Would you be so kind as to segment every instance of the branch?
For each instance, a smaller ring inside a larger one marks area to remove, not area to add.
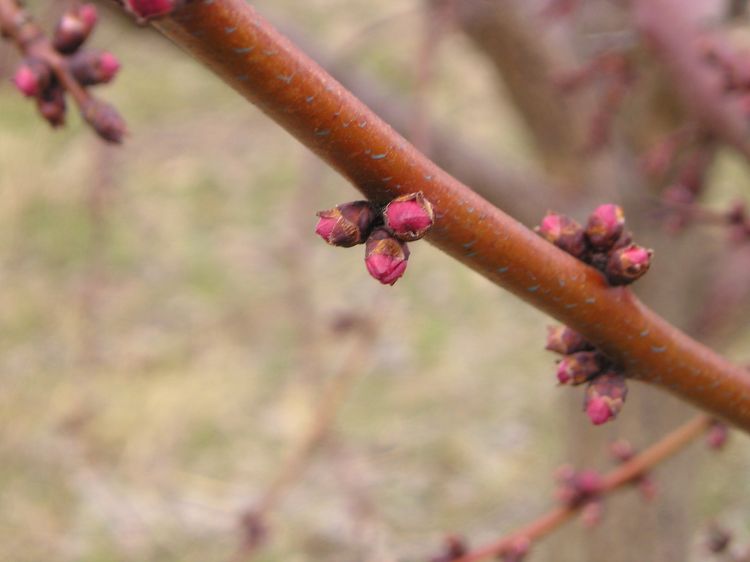
[[[660,463],[676,454],[704,433],[711,426],[711,418],[701,415],[688,422],[648,448],[603,476],[598,495],[603,496],[619,490],[632,483]],[[551,533],[572,519],[584,507],[585,502],[573,505],[562,505],[552,509],[535,520],[505,537],[453,560],[450,562],[476,562],[486,558],[499,556],[509,552],[519,543],[532,543]]]
[[[750,374],[682,333],[640,303],[627,289],[610,287],[598,272],[552,246],[436,166],[272,27],[244,0],[201,0],[176,10],[172,16],[154,23],[159,30],[205,64],[359,188],[373,202],[382,204],[397,196],[420,191],[435,205],[437,221],[428,237],[430,242],[480,274],[578,331],[626,370],[629,375],[660,386],[708,411],[750,431]]]

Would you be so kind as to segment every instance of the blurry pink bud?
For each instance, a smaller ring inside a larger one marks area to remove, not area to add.
[[[522,562],[528,554],[531,548],[531,541],[526,536],[521,536],[514,539],[509,547],[502,554],[500,559],[504,562]]]
[[[126,124],[114,107],[102,101],[95,98],[89,98],[82,108],[82,114],[84,118],[94,129],[100,137],[108,142],[119,144],[122,140],[127,131]]]
[[[83,86],[88,86],[110,82],[116,75],[120,68],[120,62],[112,53],[106,52],[81,51],[71,56],[69,60],[69,67],[71,72],[79,83]]]
[[[729,430],[726,424],[717,420],[713,420],[709,428],[706,437],[706,442],[709,448],[715,450],[719,450],[723,448],[727,442]]]
[[[30,58],[23,61],[16,71],[12,79],[17,89],[27,97],[36,97],[48,86],[51,80],[51,70],[48,65],[39,59]]]
[[[574,256],[579,258],[583,256],[586,250],[585,236],[584,229],[574,220],[566,216],[549,211],[542,221],[539,227],[535,229],[538,234],[561,249]]]
[[[70,54],[74,52],[84,43],[91,33],[97,22],[98,18],[98,14],[95,6],[91,4],[85,4],[79,7],[71,9],[63,14],[56,27],[53,39],[53,45],[55,49],[64,54]]]
[[[565,356],[558,364],[557,373],[558,383],[563,384],[579,385],[586,382],[601,372],[602,366],[602,358],[599,353],[592,351],[582,351]]]
[[[64,125],[66,113],[66,102],[63,88],[57,84],[44,89],[37,98],[37,106],[40,113],[45,120],[54,128]]]
[[[434,222],[434,212],[431,203],[423,196],[422,191],[394,198],[385,208],[383,214],[385,224],[398,239],[405,241],[414,241],[423,237],[432,226]]]
[[[587,502],[583,507],[581,513],[581,519],[585,527],[589,529],[593,528],[600,524],[604,514],[604,506],[601,500]]]
[[[315,232],[329,244],[342,247],[351,247],[364,242],[368,237],[376,218],[376,213],[369,201],[355,201],[339,205],[331,209],[316,213],[319,218]]]
[[[646,501],[653,501],[658,494],[658,488],[656,482],[648,475],[644,475],[639,478],[637,482],[638,488],[642,497]]]
[[[126,10],[133,14],[137,18],[139,22],[144,22],[151,19],[167,16],[185,3],[185,0],[123,0],[123,4]]]
[[[603,482],[600,474],[593,470],[584,470],[577,473],[571,468],[566,465],[556,471],[556,478],[558,482],[558,487],[556,491],[556,497],[562,504],[573,507],[577,507],[590,500],[597,497],[601,493]]]
[[[605,273],[610,284],[613,285],[626,285],[635,281],[644,275],[648,270],[650,266],[653,251],[631,243],[630,245],[616,250],[611,254],[607,264]]]
[[[568,327],[563,325],[548,327],[547,341],[545,349],[564,355],[570,354],[580,351],[592,349],[592,345],[588,341],[584,339],[582,335]]]
[[[374,230],[366,242],[366,252],[365,263],[369,274],[383,284],[392,285],[404,274],[410,253],[406,244],[393,236],[386,229],[381,227]]]
[[[624,439],[618,439],[610,444],[610,454],[616,461],[621,463],[630,460],[635,455],[636,451],[630,442]]]
[[[608,372],[595,378],[589,382],[585,395],[584,408],[589,418],[594,425],[600,425],[615,418],[623,407],[628,391],[625,376],[615,372]]]
[[[442,551],[436,556],[430,557],[430,562],[451,562],[460,558],[469,552],[468,544],[464,538],[459,535],[452,534],[445,537]]]
[[[606,204],[598,207],[595,210],[589,217],[586,229],[586,236],[591,246],[599,250],[606,250],[612,247],[619,238],[623,232],[625,221],[623,212],[621,207],[611,204]]]

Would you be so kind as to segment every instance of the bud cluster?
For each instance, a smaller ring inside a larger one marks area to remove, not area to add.
[[[611,443],[610,448],[610,453],[613,459],[616,463],[621,464],[629,461],[635,456],[637,452],[630,442],[624,439],[620,439]],[[637,486],[644,500],[651,501],[656,497],[658,490],[655,482],[648,472],[643,472],[638,477],[633,480],[633,485]]]
[[[371,276],[384,284],[392,285],[404,274],[410,253],[407,243],[421,239],[434,224],[434,213],[432,205],[420,191],[395,198],[384,207],[378,208],[368,201],[356,201],[342,204],[330,209],[316,213],[319,218],[315,232],[329,244],[342,247],[350,247],[365,243],[365,265]]]
[[[74,4],[64,12],[57,23],[51,40],[47,41],[39,31],[41,40],[22,47],[25,56],[15,73],[12,80],[18,90],[27,97],[35,99],[39,113],[54,128],[64,125],[67,110],[66,93],[71,94],[81,110],[83,117],[97,132],[104,139],[111,142],[120,142],[125,133],[125,123],[113,108],[89,95],[85,88],[113,81],[120,68],[120,63],[114,55],[105,51],[81,50],[82,46],[91,35],[98,21],[98,13],[94,4]],[[80,88],[70,85],[74,80]]]
[[[631,234],[625,231],[625,221],[622,209],[618,205],[606,204],[598,207],[589,217],[585,228],[573,219],[566,216],[551,212],[546,215],[536,231],[547,240],[566,252],[596,268],[604,274],[610,285],[628,285],[643,276],[650,266],[652,251],[633,243]]]
[[[603,503],[602,499],[603,481],[599,473],[591,469],[576,471],[571,465],[565,465],[557,469],[555,476],[557,483],[555,494],[557,500],[566,507],[576,509],[580,508],[583,522],[587,527],[593,527],[599,523],[603,515]]]
[[[594,425],[600,425],[615,418],[623,407],[628,391],[625,377],[606,356],[578,333],[566,326],[555,326],[548,328],[546,349],[564,355],[557,365],[557,379],[559,384],[575,386],[586,384],[584,403],[584,410]]]

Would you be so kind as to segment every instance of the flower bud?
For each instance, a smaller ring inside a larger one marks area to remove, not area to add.
[[[319,235],[329,244],[342,247],[351,247],[364,242],[369,234],[376,218],[375,210],[368,201],[356,201],[339,205],[329,210],[317,212],[319,219],[315,232]]]
[[[393,236],[384,228],[380,227],[375,229],[369,237],[366,243],[365,263],[368,271],[372,276],[383,284],[392,285],[402,276],[406,268],[409,255],[409,250],[406,244]]]
[[[122,140],[127,131],[126,124],[114,107],[101,100],[94,98],[89,98],[82,108],[82,114],[84,118],[94,129],[101,138],[107,141],[118,145]]]
[[[725,445],[728,438],[728,428],[726,424],[717,420],[713,420],[706,435],[706,442],[709,448],[715,450],[721,450]]]
[[[616,205],[610,204],[598,206],[595,210],[589,217],[586,229],[586,237],[591,246],[599,250],[606,250],[612,247],[620,237],[624,229],[625,220],[622,208]]]
[[[608,260],[605,273],[610,284],[613,285],[626,285],[635,281],[644,275],[648,271],[653,253],[653,251],[634,244],[630,244],[613,252]]]
[[[184,4],[186,0],[123,0],[123,4],[126,10],[134,15],[140,23],[153,19],[166,16]]]
[[[84,4],[79,7],[73,8],[63,14],[56,27],[53,39],[53,45],[55,49],[64,54],[70,54],[74,52],[86,41],[97,22],[98,18],[98,14],[95,6],[91,4]]]
[[[513,539],[512,542],[508,547],[501,555],[500,560],[503,562],[521,562],[525,560],[531,548],[531,542],[528,537],[520,536]]]
[[[728,548],[732,540],[732,534],[727,530],[714,523],[709,528],[706,540],[706,546],[709,552],[716,554],[724,553]]]
[[[593,346],[577,332],[566,326],[562,325],[558,326],[548,326],[547,342],[545,349],[564,355],[570,354],[575,352],[593,349]]]
[[[405,241],[414,241],[423,237],[434,223],[434,212],[431,203],[423,196],[422,191],[394,198],[385,208],[383,214],[385,224],[398,239]]]
[[[584,403],[584,408],[589,418],[594,425],[600,425],[615,418],[623,407],[628,391],[625,376],[615,372],[608,372],[593,379],[587,386]]]
[[[71,72],[78,82],[83,86],[88,86],[110,82],[116,75],[120,68],[120,62],[112,53],[106,52],[80,51],[69,58],[69,67]]]
[[[627,462],[635,455],[636,451],[630,442],[624,439],[618,439],[610,444],[610,453],[614,460],[620,463]]]
[[[583,228],[574,220],[566,216],[549,211],[542,221],[540,226],[535,229],[541,236],[561,249],[574,256],[580,258],[586,253],[585,233]]]
[[[594,528],[600,524],[604,514],[604,503],[598,499],[586,503],[581,510],[581,519],[584,526],[588,529]]]
[[[16,71],[12,80],[17,89],[23,94],[28,97],[36,97],[50,84],[52,76],[51,70],[47,64],[40,60],[35,58],[27,58],[23,62]]]
[[[558,487],[555,494],[558,501],[566,506],[576,507],[594,499],[601,493],[602,487],[602,479],[600,474],[594,470],[584,470],[577,472],[570,467],[566,466],[556,471],[556,476],[558,483]]]
[[[658,487],[655,481],[647,474],[645,474],[638,479],[637,482],[638,489],[643,499],[648,502],[652,501],[658,496]]]
[[[603,363],[601,355],[595,351],[581,351],[565,356],[558,364],[557,373],[558,383],[563,384],[579,385],[586,382],[601,372]]]
[[[66,108],[65,94],[62,87],[56,84],[54,84],[44,89],[37,98],[37,106],[40,113],[45,120],[54,128],[60,127],[65,124]]]
[[[469,552],[469,548],[467,542],[462,536],[452,534],[445,537],[442,551],[437,555],[430,558],[430,562],[451,562],[460,558]]]

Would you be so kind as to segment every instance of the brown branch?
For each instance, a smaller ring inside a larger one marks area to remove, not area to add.
[[[641,304],[627,288],[611,288],[598,272],[550,245],[452,177],[420,153],[308,57],[275,30],[243,0],[211,0],[192,3],[155,24],[159,30],[214,71],[358,187],[373,202],[384,203],[396,196],[421,190],[436,208],[436,223],[428,237],[430,242],[481,274],[583,334],[634,377],[658,385],[750,431],[750,374],[684,334]]]
[[[664,437],[659,441],[603,476],[598,496],[604,496],[619,490],[635,482],[643,475],[665,460],[675,455],[700,436],[708,429],[711,423],[711,417],[702,415],[693,419]],[[474,562],[506,553],[520,542],[533,543],[550,534],[575,517],[585,504],[562,505],[552,509],[535,520],[501,539],[479,548],[450,562]]]

